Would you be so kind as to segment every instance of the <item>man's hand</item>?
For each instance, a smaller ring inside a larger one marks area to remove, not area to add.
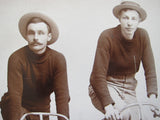
[[[105,113],[106,111],[105,115],[106,119],[109,120],[121,120],[121,118],[118,110],[114,108],[112,104],[109,104],[109,105],[105,107]]]
[[[156,100],[156,95],[153,94],[149,96],[149,103],[150,103],[156,106],[159,106],[160,104],[159,105],[157,98]],[[152,116],[156,117],[160,117],[160,111],[154,107],[149,108],[151,109],[151,111],[155,114]]]
[[[155,94],[151,94],[149,97],[149,102],[155,105],[156,103],[157,102],[158,102],[156,98],[156,95]]]
[[[158,101],[155,94],[151,94],[149,97],[148,102],[156,106],[159,105]]]

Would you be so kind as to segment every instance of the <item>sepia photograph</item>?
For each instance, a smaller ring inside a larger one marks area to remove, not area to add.
[[[12,1],[6,0],[0,0],[0,11],[1,15],[0,30],[0,111],[0,120],[160,120],[160,46],[159,36],[160,18],[159,14],[160,8],[160,0],[149,0],[44,0],[16,0]]]

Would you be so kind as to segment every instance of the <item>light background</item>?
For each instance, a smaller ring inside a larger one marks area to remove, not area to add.
[[[7,90],[7,63],[9,55],[19,48],[20,48],[28,43],[23,39],[18,30],[18,22],[21,16],[26,13],[35,11],[42,12],[52,17],[57,24],[60,31],[60,35],[58,41],[49,47],[57,50],[61,52],[65,55],[67,61],[68,77],[69,87],[71,99],[70,104],[70,114],[71,120],[100,120],[103,115],[95,109],[91,103],[90,99],[88,95],[88,89],[89,79],[92,68],[96,47],[98,38],[101,32],[105,29],[116,26],[120,22],[112,15],[112,10],[115,5],[119,4],[120,0],[0,0],[0,98]],[[160,62],[160,56],[159,52],[160,50],[159,43],[160,35],[159,37],[160,19],[159,15],[160,7],[160,0],[141,0],[140,3],[146,10],[148,14],[147,20],[146,20],[139,25],[144,28],[148,31],[151,41],[153,51],[155,59],[158,81],[158,86],[160,89]],[[141,101],[146,101],[145,85],[142,67],[137,75],[138,84],[137,91],[138,99]],[[54,102],[52,102],[51,109],[54,113],[55,111]],[[52,94],[52,101],[54,97]],[[0,116],[0,120],[2,120],[1,115]]]

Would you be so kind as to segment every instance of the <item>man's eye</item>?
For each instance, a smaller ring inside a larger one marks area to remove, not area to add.
[[[44,35],[44,32],[40,31],[37,33],[40,35]]]
[[[126,17],[121,17],[124,19],[128,19],[128,17],[124,16]]]
[[[35,33],[32,31],[28,31],[27,34],[29,35],[33,35]]]
[[[137,18],[133,17],[132,20],[137,20]]]

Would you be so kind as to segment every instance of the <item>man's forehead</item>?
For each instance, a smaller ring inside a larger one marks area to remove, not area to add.
[[[138,15],[140,18],[140,15],[138,11],[133,9],[128,9],[130,8],[126,9],[122,9],[119,14],[120,15],[122,15],[123,12],[124,14],[127,13],[132,13],[132,15]]]
[[[44,22],[39,22],[37,23],[29,23],[27,29],[28,30],[48,30],[47,24]]]

